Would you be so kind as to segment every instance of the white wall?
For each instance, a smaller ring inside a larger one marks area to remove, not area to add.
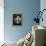
[[[46,0],[40,0],[40,7],[41,11],[44,9],[46,9]],[[41,20],[40,24],[44,26],[46,26],[46,11],[44,11],[43,14],[43,23]]]
[[[4,0],[0,0],[0,42],[4,41],[4,7],[3,9],[4,4]]]

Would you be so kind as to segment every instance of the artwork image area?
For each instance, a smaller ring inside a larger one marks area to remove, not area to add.
[[[22,25],[22,14],[13,14],[13,23],[14,27],[16,25]]]

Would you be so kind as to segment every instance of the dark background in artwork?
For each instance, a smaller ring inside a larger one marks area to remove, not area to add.
[[[22,25],[22,21],[24,21],[20,18],[22,18],[22,15],[20,14],[13,14],[13,26],[18,26]],[[18,15],[21,20],[16,20],[20,22],[18,24],[15,20],[17,17]]]

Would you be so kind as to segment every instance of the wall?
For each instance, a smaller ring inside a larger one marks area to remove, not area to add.
[[[41,0],[40,3],[40,7],[41,11],[44,9],[46,9],[46,5],[45,7],[46,3],[46,0]],[[43,19],[43,23],[41,20],[40,24],[44,26],[46,26],[46,19],[45,21],[46,17],[46,11],[44,11],[43,14],[43,16],[42,16],[44,20]]]
[[[5,4],[4,9],[4,34],[5,38],[4,36],[5,40],[10,41],[17,41],[21,38],[25,36],[30,30],[31,32],[32,25],[36,24],[34,23],[36,22],[33,22],[34,17],[36,17],[35,11],[36,12],[38,12],[40,8],[40,0],[4,0],[4,6]],[[15,28],[12,24],[12,14],[14,13],[18,13],[16,12],[22,13],[23,19],[23,25],[21,26],[15,26]]]
[[[5,0],[0,0],[0,42],[4,41],[4,2],[3,1]]]
[[[42,16],[43,17],[43,22],[42,21],[40,21],[40,25],[45,26],[46,27],[46,11],[45,10]],[[40,0],[40,10],[46,9],[46,0]],[[45,43],[46,43],[46,40],[45,40]],[[46,35],[45,35],[46,36]],[[45,38],[46,39],[46,38]]]

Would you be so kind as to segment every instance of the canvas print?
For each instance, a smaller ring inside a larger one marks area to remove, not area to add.
[[[22,25],[22,20],[23,22],[22,18],[22,14],[13,14],[13,24],[14,26],[18,25]]]

